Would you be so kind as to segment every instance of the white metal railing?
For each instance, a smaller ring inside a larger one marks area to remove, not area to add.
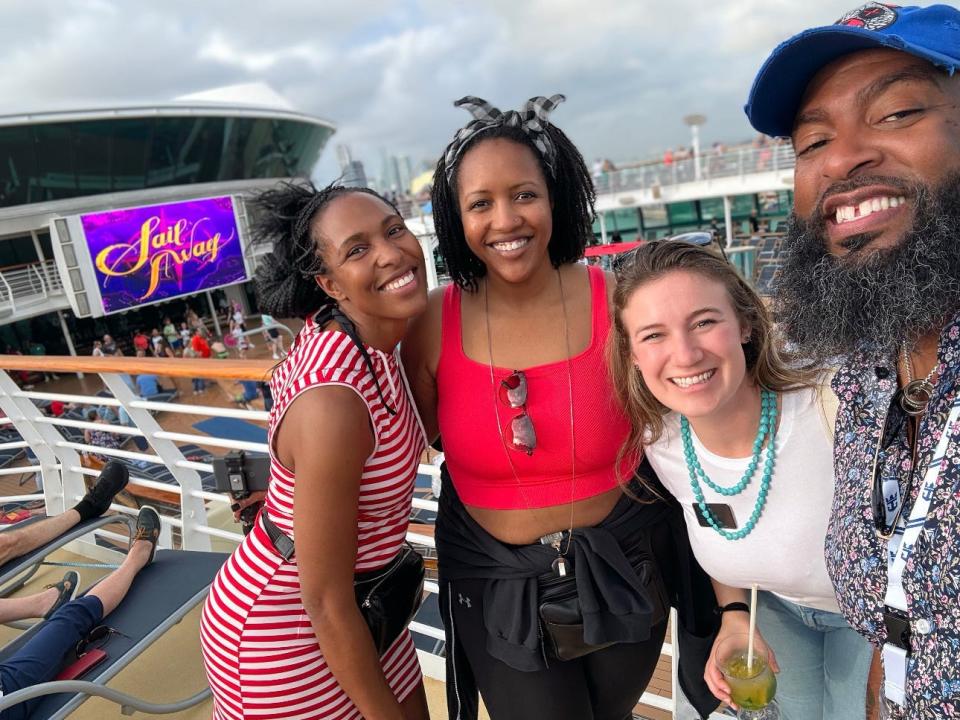
[[[7,417],[0,419],[0,430],[16,429],[22,438],[0,442],[0,450],[26,448],[36,457],[25,466],[0,468],[0,475],[36,473],[42,478],[42,493],[5,496],[6,501],[44,499],[48,515],[57,514],[74,505],[86,491],[84,476],[97,476],[99,471],[82,465],[81,452],[129,461],[130,478],[128,489],[166,493],[171,505],[161,516],[160,547],[178,547],[188,550],[211,550],[211,538],[237,544],[244,538],[240,532],[208,525],[208,510],[232,503],[230,496],[203,489],[200,473],[212,473],[210,454],[202,448],[240,449],[268,454],[268,444],[164,429],[162,424],[176,414],[226,418],[266,422],[268,412],[182,403],[144,401],[135,395],[123,376],[115,373],[99,373],[104,386],[114,397],[21,390],[4,369],[0,369],[0,408]],[[53,399],[80,407],[124,409],[132,424],[94,422],[76,417],[52,417],[43,411]],[[88,429],[113,433],[128,439],[144,438],[150,451],[102,447],[85,442],[79,434]],[[674,700],[645,692],[639,702],[673,713]],[[414,633],[436,640],[444,640],[443,629],[415,621],[410,627]],[[424,665],[424,671],[443,681],[443,658],[420,650],[422,656],[431,656]],[[411,530],[407,540],[422,547],[435,549],[434,537]],[[413,498],[414,508],[437,513],[439,504],[429,496]],[[418,472],[436,479],[441,472],[435,465],[420,464]],[[94,533],[109,540],[126,541],[121,535],[101,529]],[[114,502],[111,508],[117,512],[136,515],[136,510]],[[435,594],[440,591],[437,582],[425,581],[425,591]],[[187,459],[198,451],[186,446],[199,446],[205,461]],[[662,653],[672,656],[674,640],[664,644]],[[165,469],[165,477],[151,476],[150,468]],[[674,671],[674,697],[678,692]]]
[[[701,153],[698,158],[688,156],[668,162],[646,163],[613,171],[596,173],[594,177],[597,193],[601,194],[677,185],[682,183],[731,177],[742,177],[752,174],[792,170],[795,164],[795,154],[791,144],[772,141],[762,147],[742,146],[719,153],[708,151]]]
[[[19,306],[35,304],[48,299],[53,296],[59,296],[64,294],[63,283],[53,259],[12,268],[0,269],[0,305],[6,305],[15,310]]]

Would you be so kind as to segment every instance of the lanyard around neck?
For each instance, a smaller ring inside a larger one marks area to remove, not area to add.
[[[900,524],[888,541],[887,563],[888,569],[888,581],[885,604],[906,613],[907,605],[902,577],[905,565],[912,553],[926,522],[934,493],[939,483],[939,479],[944,467],[945,456],[960,416],[960,392],[953,403],[932,456],[924,471],[922,483],[917,497],[909,516],[905,521],[901,516]]]

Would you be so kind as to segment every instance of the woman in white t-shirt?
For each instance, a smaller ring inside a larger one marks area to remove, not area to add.
[[[614,385],[633,423],[632,434],[622,452],[643,450],[663,485],[682,504],[693,553],[713,580],[723,622],[717,640],[748,630],[747,589],[755,582],[761,587],[758,615],[759,641],[773,649],[773,669],[779,668],[777,699],[785,720],[863,720],[865,713],[866,681],[873,650],[841,617],[824,563],[824,540],[834,489],[832,436],[816,377],[792,368],[777,344],[765,304],[726,260],[685,242],[663,241],[640,247],[619,268],[610,356]],[[704,675],[716,697],[729,702],[729,688],[712,659]]]

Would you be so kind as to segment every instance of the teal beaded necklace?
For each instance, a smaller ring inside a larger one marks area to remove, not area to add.
[[[752,456],[742,477],[737,484],[729,488],[718,485],[707,476],[699,463],[692,441],[689,421],[684,415],[680,416],[680,427],[684,455],[694,496],[703,516],[715,531],[727,540],[738,540],[744,538],[754,529],[764,507],[774,467],[776,454],[775,443],[777,423],[777,395],[772,391],[761,389],[761,414],[757,434],[753,446]],[[700,481],[722,496],[735,496],[744,491],[756,473],[763,447],[765,438],[768,439],[766,456],[758,494],[753,512],[744,526],[736,530],[730,530],[723,528],[706,503]]]

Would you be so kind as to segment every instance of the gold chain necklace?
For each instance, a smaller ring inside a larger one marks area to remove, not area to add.
[[[568,382],[568,395],[570,414],[571,472],[570,515],[566,546],[562,548],[563,532],[559,531],[542,536],[539,540],[541,544],[549,545],[557,551],[558,555],[552,564],[552,568],[561,578],[567,575],[565,555],[569,552],[574,524],[575,470],[575,427],[573,403],[572,372],[569,332],[569,324],[562,278],[562,274],[558,268],[557,273],[564,325],[564,333]],[[510,468],[527,509],[536,514],[536,510],[530,502],[520,480],[508,448],[503,438],[503,427],[500,419],[498,389],[494,374],[494,364],[489,309],[489,280],[484,282],[484,306],[488,347],[489,367],[495,413],[499,436]]]
[[[901,348],[901,355],[907,378],[907,382],[902,391],[900,399],[901,408],[912,418],[923,414],[934,392],[934,386],[932,379],[938,369],[939,361],[935,361],[933,367],[924,379],[914,379],[912,363],[905,343]]]

